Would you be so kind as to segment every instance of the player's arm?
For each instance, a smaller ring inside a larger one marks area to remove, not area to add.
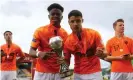
[[[112,54],[111,47],[112,49],[111,45],[111,41],[109,41],[111,40],[107,41],[106,48],[106,52],[105,53],[107,56],[103,59],[110,62],[112,61],[115,61],[122,60],[123,56],[114,56],[110,55]]]
[[[103,42],[101,37],[99,33],[97,31],[95,35],[96,36],[95,40],[96,46],[96,52],[95,56],[96,54],[99,58],[104,60],[104,58],[108,55],[105,54],[105,50]]]
[[[17,63],[18,63],[23,60],[24,60],[25,56],[24,52],[22,51],[20,47],[18,47],[17,53],[17,57],[19,57],[17,61]]]
[[[38,57],[38,53],[40,53],[36,51],[39,46],[41,43],[40,44],[40,39],[39,32],[40,32],[39,28],[34,32],[33,36],[30,47],[29,54],[31,57],[36,58]]]
[[[123,60],[123,56],[114,56],[106,55],[108,56],[104,58],[104,60],[109,61],[114,61]]]
[[[61,64],[66,63],[65,57],[64,56],[60,57],[57,59],[57,63]],[[63,44],[65,44],[66,39],[67,39],[68,35],[67,32],[65,30],[62,33]],[[63,51],[63,55],[65,55],[66,53],[64,53],[64,51]],[[63,49],[62,50],[64,49],[64,45],[63,45]]]
[[[39,56],[39,55],[41,52],[36,51],[40,44],[41,44],[40,41],[39,32],[40,32],[39,28],[34,32],[32,41],[31,42],[31,46],[29,51],[29,55],[34,58],[40,57]]]
[[[0,55],[1,57],[6,56],[6,55],[3,50],[1,50]]]
[[[6,56],[6,55],[2,49],[0,49],[0,61],[2,61],[2,57]]]
[[[133,57],[132,55],[128,54],[126,54],[118,56],[112,56],[107,53],[105,54],[108,54],[107,57],[103,58],[108,61],[113,61],[124,60],[128,60],[133,59],[132,57]]]
[[[131,42],[131,46],[130,49],[131,47],[131,52],[130,59],[133,59],[133,38]]]
[[[24,60],[25,57],[19,57],[19,59],[17,59],[17,63],[22,62],[20,61]]]
[[[133,59],[133,56],[129,54],[123,54],[125,55],[115,56],[108,56],[104,59],[108,61],[112,61],[125,60],[129,60]]]
[[[33,57],[33,58],[37,58],[46,59],[51,56],[49,55],[56,52],[48,52],[36,51],[38,49],[36,48],[31,47],[29,51],[29,55]]]
[[[47,52],[41,51],[36,51],[38,48],[38,46],[39,48],[41,43],[42,45],[41,40],[40,34],[41,36],[41,34],[39,29],[37,29],[34,34],[33,37],[31,44],[30,50],[29,51],[29,55],[33,57],[33,58],[37,58],[46,59],[49,57],[50,57],[51,53],[56,53],[54,52],[50,52],[52,51]]]
[[[37,58],[37,54],[36,56],[37,52],[37,50],[36,52],[37,48],[30,47],[29,54],[31,56],[34,58]]]
[[[131,47],[126,47],[128,48],[130,52],[123,55],[120,55],[126,60],[132,60],[133,58],[133,40],[131,40],[131,43],[129,40],[130,44],[129,42],[130,46]]]
[[[0,46],[0,57],[6,56],[6,53],[4,51],[2,46]]]
[[[69,50],[66,46],[67,45],[68,47],[68,43],[64,43],[63,49],[63,53],[64,57],[59,58],[57,62],[60,64],[66,63],[69,67],[70,63],[71,54]]]
[[[37,32],[36,32],[33,37],[35,38],[32,39],[31,46],[29,51],[29,55],[34,58],[37,58],[46,59],[51,55],[49,54],[53,52],[46,52],[36,51],[40,44],[41,44],[40,41],[39,37]]]
[[[96,51],[96,55],[101,59],[104,60],[105,57],[107,57],[107,55],[104,48],[100,47],[97,47]]]
[[[131,56],[130,54],[130,59],[133,59],[133,53]]]
[[[67,44],[71,44],[70,43],[66,41],[64,44],[64,48],[63,49],[65,62],[69,65],[68,66],[70,65],[71,51],[66,47],[70,45]]]
[[[66,53],[65,51],[64,56],[65,61],[68,65],[69,67],[70,63],[71,53]]]
[[[64,53],[65,56],[64,57],[65,61],[69,67],[70,63],[71,53]]]

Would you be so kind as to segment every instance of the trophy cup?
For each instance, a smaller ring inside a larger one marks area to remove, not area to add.
[[[59,57],[63,57],[64,56],[63,53],[62,49],[63,41],[61,37],[60,36],[57,36],[50,38],[49,43],[50,46],[54,52],[56,52]],[[68,65],[66,63],[62,63],[60,66],[60,71],[59,71],[61,79],[62,78],[64,78],[72,75],[73,73],[74,72],[70,71]]]

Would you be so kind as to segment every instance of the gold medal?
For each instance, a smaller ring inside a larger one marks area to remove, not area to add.
[[[7,55],[7,58],[9,58],[9,55]]]
[[[123,49],[120,49],[120,52],[123,52]]]

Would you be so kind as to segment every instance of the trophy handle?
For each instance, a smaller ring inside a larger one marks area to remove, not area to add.
[[[63,64],[60,64],[60,68],[59,73],[60,73],[60,77],[63,78],[70,76],[74,73],[73,72],[69,70],[69,66],[65,63],[61,63]],[[61,49],[57,49],[59,50],[54,50],[60,58],[63,57],[64,57],[63,50]]]

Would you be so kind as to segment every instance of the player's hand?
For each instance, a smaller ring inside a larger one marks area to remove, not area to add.
[[[87,48],[86,55],[89,57],[95,55],[95,50],[92,48],[88,49]],[[81,54],[81,53],[80,52],[80,54]]]
[[[57,59],[57,63],[60,64],[66,63],[65,62],[65,61],[64,57],[60,57]]]
[[[107,56],[105,53],[104,49],[99,47],[97,47],[96,52],[96,54],[94,54],[103,59]]]
[[[6,55],[2,49],[1,52],[1,57],[6,56]]]
[[[53,52],[39,52],[38,57],[42,59],[48,59],[52,53],[55,53]]]
[[[122,60],[130,60],[130,54],[123,54],[125,55],[121,55]]]

